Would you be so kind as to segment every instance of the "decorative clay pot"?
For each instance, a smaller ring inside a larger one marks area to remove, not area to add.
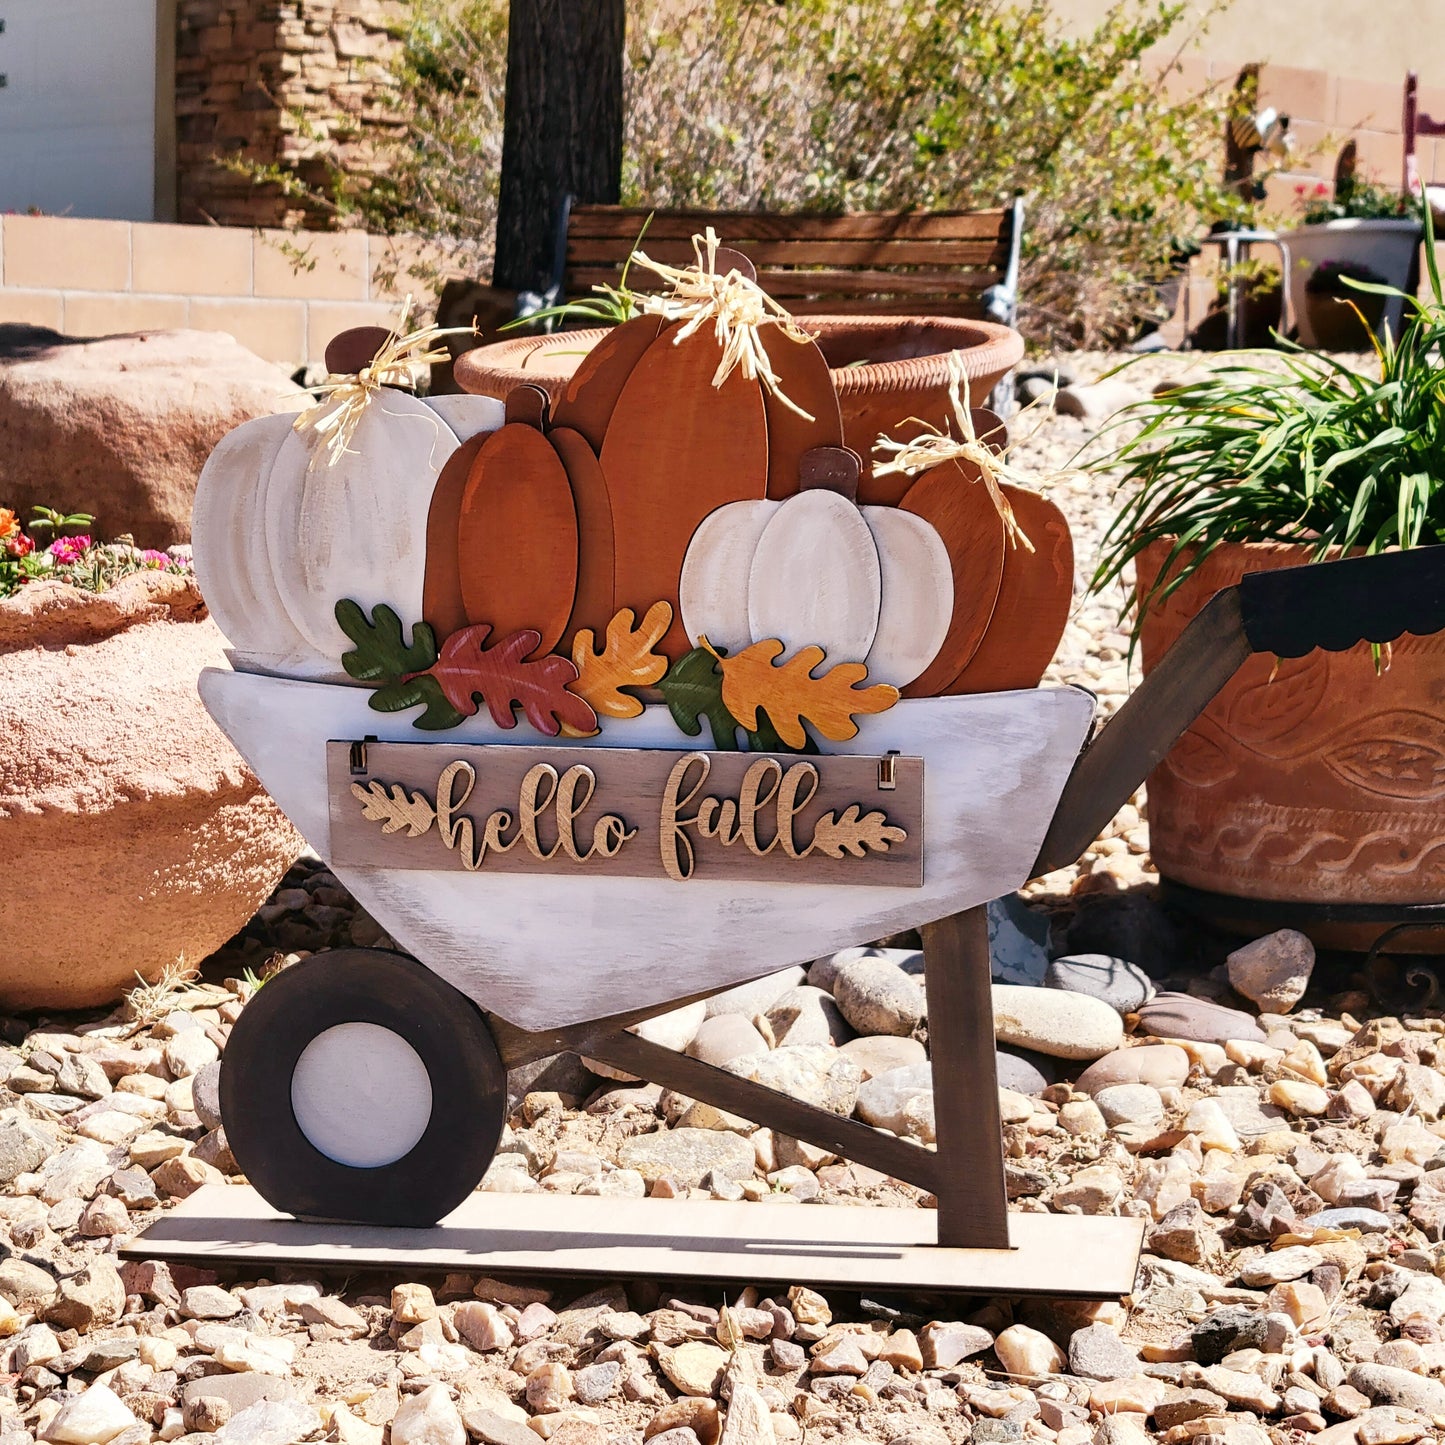
[[[809,316],[799,322],[814,335],[829,363],[842,414],[846,443],[864,459],[864,479],[871,475],[871,451],[879,434],[906,437],[919,429],[908,422],[915,417],[943,427],[951,413],[948,398],[948,354],[961,353],[969,381],[969,400],[973,406],[986,406],[995,386],[1023,356],[1023,339],[1011,328],[983,321],[930,317]],[[455,380],[468,393],[504,398],[515,386],[528,382],[544,387],[555,399],[589,350],[607,333],[602,328],[502,341],[467,352],[455,362]]]
[[[1279,237],[1288,259],[1287,278],[1289,305],[1300,343],[1309,348],[1324,348],[1327,340],[1316,335],[1305,289],[1316,268],[1328,261],[1350,262],[1369,267],[1385,277],[1390,285],[1401,291],[1407,290],[1423,232],[1415,219],[1380,219],[1345,219],[1304,226]],[[1403,311],[1403,299],[1391,296],[1382,310],[1380,327],[1399,337]]]
[[[141,975],[152,980],[171,964],[197,965],[248,921],[296,856],[302,841],[206,713],[195,688],[202,667],[225,665],[224,644],[191,577],[138,573],[103,594],[89,594],[57,582],[33,583],[0,606],[0,834],[5,844],[5,882],[0,894],[0,1010],[81,1007],[111,1003]]]
[[[1163,877],[1191,887],[1246,898],[1337,904],[1437,903],[1445,899],[1445,634],[1424,638],[1405,635],[1391,647],[1388,669],[1378,675],[1368,643],[1344,653],[1313,652],[1294,660],[1252,655],[1147,781],[1151,854]],[[1225,543],[1166,601],[1150,608],[1142,628],[1143,658],[1146,673],[1214,592],[1249,572],[1303,564],[1310,551],[1297,544]],[[1168,542],[1146,547],[1137,562],[1141,586],[1155,578],[1168,555]]]

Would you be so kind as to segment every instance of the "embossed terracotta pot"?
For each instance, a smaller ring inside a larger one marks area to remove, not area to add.
[[[944,426],[950,414],[948,399],[948,354],[958,351],[964,360],[972,406],[985,406],[995,385],[1023,358],[1022,336],[1008,327],[988,322],[942,317],[808,315],[799,322],[814,334],[829,363],[841,410],[846,443],[864,459],[866,480],[875,439],[915,417]],[[458,384],[467,392],[504,399],[514,387],[527,381],[545,387],[555,398],[586,354],[606,332],[601,328],[537,337],[517,338],[470,350],[457,360],[454,371]]]
[[[1338,655],[1317,650],[1299,659],[1250,658],[1147,781],[1151,853],[1162,875],[1185,885],[1244,898],[1344,904],[1435,903],[1445,899],[1445,635],[1423,638],[1405,636],[1392,646],[1389,669],[1378,675],[1368,644]],[[1146,673],[1215,591],[1238,581],[1243,573],[1302,564],[1309,552],[1300,544],[1234,543],[1220,546],[1170,599],[1149,609],[1141,639]],[[1170,545],[1158,542],[1139,557],[1140,588],[1158,575]]]

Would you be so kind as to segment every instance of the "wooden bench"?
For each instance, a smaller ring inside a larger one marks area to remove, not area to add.
[[[757,267],[759,285],[790,311],[798,313],[930,314],[1015,323],[1023,202],[1018,199],[1004,209],[969,212],[900,212],[844,215],[792,214],[565,205],[559,228],[560,295],[568,299],[586,298],[597,284],[618,285],[624,264],[647,224],[641,246],[650,258],[673,265],[693,262],[691,238],[712,226],[724,244],[746,253]],[[647,285],[640,274],[633,284]]]

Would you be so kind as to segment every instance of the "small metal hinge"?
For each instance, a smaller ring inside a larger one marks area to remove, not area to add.
[[[352,776],[363,775],[368,771],[367,756],[367,744],[378,740],[376,735],[367,735],[363,741],[353,741],[350,746],[350,772]]]
[[[897,785],[896,776],[896,761],[899,755],[898,750],[890,750],[887,754],[878,760],[877,786],[879,790],[896,790]]]

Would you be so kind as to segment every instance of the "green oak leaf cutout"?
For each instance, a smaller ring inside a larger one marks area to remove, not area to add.
[[[417,622],[412,629],[412,642],[408,645],[404,640],[402,623],[396,612],[386,604],[377,604],[369,618],[360,605],[348,598],[336,603],[335,614],[339,626],[355,645],[354,649],[343,654],[341,662],[348,675],[361,682],[376,685],[394,683],[412,673],[423,671],[435,663],[438,656],[434,632],[426,622]],[[399,710],[395,707],[382,707],[384,711]]]
[[[715,749],[722,751],[736,751],[738,725],[724,704],[722,697],[722,675],[716,665],[716,655],[703,648],[695,648],[676,660],[659,684],[673,719],[682,732],[691,737],[699,736],[703,717],[708,720]]]

